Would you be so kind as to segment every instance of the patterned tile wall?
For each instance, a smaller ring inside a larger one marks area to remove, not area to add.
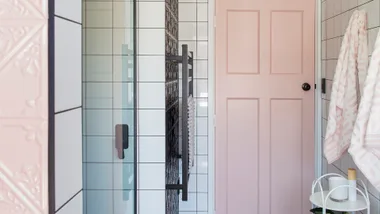
[[[180,91],[178,63],[167,60],[165,62],[165,90],[166,112],[166,162],[165,166],[166,170],[165,176],[166,184],[178,184],[180,177],[179,171],[180,169],[178,155],[180,139],[179,140],[180,130],[180,102],[179,97]],[[175,56],[179,55],[178,50],[178,0],[166,0],[165,5],[165,54],[168,56]],[[179,196],[177,190],[166,190],[166,214],[178,214],[179,210]]]
[[[368,12],[368,25],[369,51],[370,57],[380,25],[380,0],[322,0],[322,74],[327,80],[327,93],[322,95],[323,111],[323,124],[322,122],[323,137],[326,129],[328,114],[328,108],[330,103],[331,87],[341,43],[343,38],[344,33],[351,15],[355,9],[362,9]],[[325,158],[322,156],[323,164],[322,168],[323,173],[332,172],[339,173],[346,176],[348,167],[356,167],[350,155],[346,154],[339,160],[332,164],[328,165]],[[371,202],[371,213],[376,214],[380,213],[380,194],[365,178],[362,173],[358,172],[358,177],[364,180],[369,189]]]
[[[48,86],[47,33],[48,13],[47,0],[36,1],[32,0],[0,0],[0,131],[0,210],[1,214],[22,213],[35,213],[48,214],[48,174],[47,170],[48,164],[48,108]]]

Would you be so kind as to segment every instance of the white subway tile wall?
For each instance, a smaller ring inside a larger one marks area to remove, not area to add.
[[[368,14],[369,54],[371,55],[376,36],[380,27],[380,0],[322,0],[322,57],[322,77],[327,79],[327,90],[326,94],[322,95],[322,109],[323,113],[322,130],[323,139],[327,124],[328,112],[332,82],[339,53],[341,42],[350,17],[355,9],[360,9],[365,10]],[[323,154],[322,161],[323,159],[322,170],[323,173],[338,173],[346,176],[348,167],[356,167],[350,155],[346,153],[341,159],[328,166]],[[367,180],[359,170],[358,177],[363,179],[369,190],[371,203],[371,214],[376,214],[380,213],[380,194]]]
[[[138,15],[137,24],[138,32],[137,43],[138,41],[137,58],[137,77],[138,121],[138,202],[138,214],[165,214],[166,209],[165,176],[165,108],[165,0],[156,0],[144,1],[140,0],[138,3]]]
[[[180,45],[185,44],[189,44],[189,50],[194,52],[195,59],[194,63],[195,79],[194,91],[196,99],[196,155],[195,166],[190,176],[189,193],[189,200],[186,202],[180,201],[180,214],[205,214],[209,211],[208,190],[208,115],[208,35],[208,0],[179,0],[179,37]]]
[[[82,58],[81,54],[82,50],[82,6],[81,1],[69,0],[56,0],[54,17],[55,27],[55,40],[53,45],[55,50],[55,67],[54,71],[55,77],[55,155],[55,212],[61,214],[82,213],[83,207],[83,196],[82,191],[83,187],[82,176],[82,77]]]
[[[82,67],[81,62],[82,57],[81,56],[82,28],[80,24],[71,22],[57,17],[55,19],[55,91],[55,111],[57,112],[80,106],[82,101],[81,86],[81,71]],[[67,87],[69,85],[72,87]]]
[[[71,203],[71,198],[82,191],[82,129],[81,116],[82,112],[81,108],[76,108],[78,109],[68,111],[63,113],[57,113],[55,117],[55,180],[56,184],[55,188],[56,192],[56,210],[63,208],[67,202]],[[78,211],[83,207],[77,207]],[[70,156],[70,158],[66,157]]]

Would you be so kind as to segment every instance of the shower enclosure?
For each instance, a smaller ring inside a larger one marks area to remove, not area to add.
[[[136,214],[136,208],[136,117],[135,113],[136,107],[135,93],[136,85],[135,65],[136,65],[135,21],[136,1],[126,0],[101,1],[97,0],[84,0],[83,5],[83,101],[84,108],[83,117],[83,140],[84,214]]]

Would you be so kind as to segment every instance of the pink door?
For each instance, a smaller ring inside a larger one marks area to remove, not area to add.
[[[217,121],[216,132],[216,214],[308,214],[311,205],[308,201],[312,181],[314,177],[314,22],[315,0],[216,0],[217,25],[216,30],[216,117]],[[301,88],[304,83],[309,83],[311,90]]]

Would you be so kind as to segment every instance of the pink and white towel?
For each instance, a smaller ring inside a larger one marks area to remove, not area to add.
[[[351,17],[343,39],[333,81],[327,128],[326,130],[324,146],[324,154],[329,164],[339,159],[347,150],[351,142],[352,133],[357,115],[360,96],[360,86],[366,74],[368,65],[367,28],[367,19],[365,11],[355,11]]]
[[[380,69],[380,33],[379,31],[377,38],[371,60],[367,76],[364,85],[363,93],[360,104],[353,132],[349,151],[356,165],[377,190],[380,191]]]
[[[192,95],[191,94],[188,98],[188,123],[189,145],[188,143],[189,149],[189,172],[191,168],[195,166],[195,106],[195,101]]]

